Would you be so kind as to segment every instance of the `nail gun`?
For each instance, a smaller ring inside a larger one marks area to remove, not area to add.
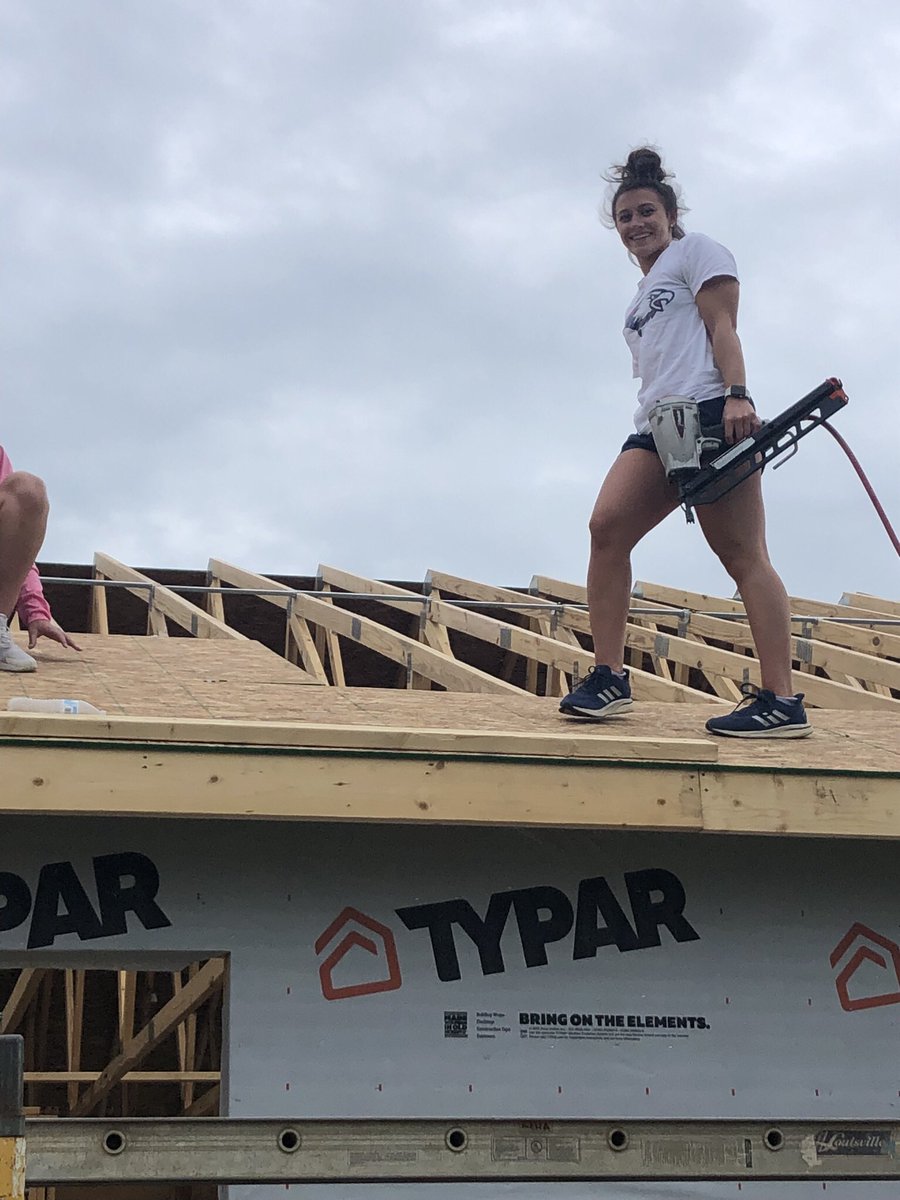
[[[689,523],[694,522],[693,507],[711,503],[728,493],[750,475],[777,459],[776,468],[795,454],[799,440],[849,402],[839,379],[830,378],[778,416],[764,423],[756,433],[731,446],[726,445],[723,426],[702,431],[698,404],[690,398],[670,397],[655,408],[650,415],[651,433],[668,477],[678,488],[679,499]]]

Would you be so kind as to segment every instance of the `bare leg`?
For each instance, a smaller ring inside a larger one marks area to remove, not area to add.
[[[625,633],[632,581],[630,555],[633,548],[643,537],[678,506],[674,489],[667,484],[662,464],[657,454],[642,449],[632,449],[621,453],[612,466],[601,488],[590,521],[591,546],[587,580],[587,595],[596,662],[620,672],[623,666]]]
[[[13,472],[0,486],[0,613],[9,616],[15,608],[21,586],[39,551],[44,538],[49,508],[44,484],[39,478],[24,472]]]
[[[792,695],[790,628],[790,605],[784,586],[769,559],[765,535],[765,520],[760,475],[756,473],[714,504],[697,508],[697,515],[707,541],[736,584],[746,609],[760,663],[762,686],[781,696]]]

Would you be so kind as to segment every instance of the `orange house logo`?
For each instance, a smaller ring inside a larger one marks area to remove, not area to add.
[[[847,1012],[900,1003],[900,945],[857,921],[851,927],[831,953],[830,962],[833,969],[852,951],[849,958],[840,970],[835,981],[837,991],[841,1006]],[[884,986],[882,990],[851,998],[849,985],[864,963],[873,964],[883,972]]]
[[[348,905],[315,941],[315,953],[319,955],[332,947],[318,969],[323,997],[330,1001],[395,990],[401,986],[402,980],[394,935],[387,926]],[[352,952],[360,950],[382,962],[384,970],[381,978],[354,984],[337,986],[334,981],[335,968]]]

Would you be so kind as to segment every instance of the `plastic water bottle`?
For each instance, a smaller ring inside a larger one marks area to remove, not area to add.
[[[58,713],[78,715],[106,715],[106,711],[98,708],[83,699],[39,699],[22,696],[17,696],[9,699],[7,705],[8,711],[44,713]]]

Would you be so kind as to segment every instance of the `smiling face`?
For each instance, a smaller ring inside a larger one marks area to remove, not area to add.
[[[672,240],[672,232],[677,215],[667,213],[662,197],[653,188],[636,188],[620,194],[616,203],[614,215],[616,228],[624,245],[634,255],[645,274]]]

